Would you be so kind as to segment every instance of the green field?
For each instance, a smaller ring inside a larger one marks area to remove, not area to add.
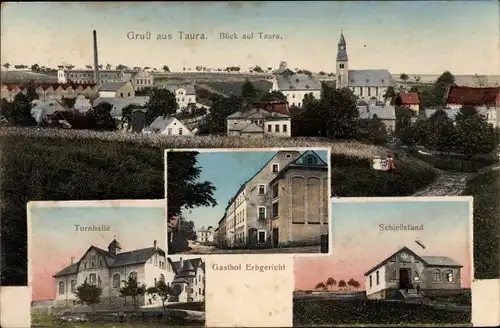
[[[203,323],[185,322],[178,320],[170,320],[166,323],[162,322],[132,322],[128,323],[112,322],[85,322],[81,323],[58,321],[53,316],[47,315],[32,315],[32,321],[31,326],[32,328],[36,327],[65,328],[133,328],[174,327],[191,326],[189,327],[198,326],[203,326]]]
[[[125,135],[119,132],[104,133],[100,132],[3,128],[0,132],[0,142],[2,146],[1,167],[2,178],[0,188],[2,203],[1,211],[2,223],[2,247],[6,255],[1,282],[8,285],[27,285],[26,272],[26,205],[27,201],[60,200],[152,199],[164,199],[164,149],[179,148],[235,148],[330,147],[332,156],[332,194],[338,196],[404,196],[432,182],[435,177],[433,169],[423,162],[407,157],[396,158],[397,170],[393,173],[378,172],[370,169],[370,162],[374,155],[383,156],[390,152],[386,148],[354,142],[334,142],[319,138],[255,139],[220,137],[191,137],[163,138],[159,136],[137,135]]]

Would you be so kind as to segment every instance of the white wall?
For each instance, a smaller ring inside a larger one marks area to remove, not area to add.
[[[383,290],[387,288],[386,279],[386,268],[385,266],[381,266],[381,267],[371,273],[370,274],[370,275],[365,277],[365,282],[366,294],[367,296],[378,292]],[[377,286],[376,274],[377,270],[379,273],[379,283]],[[370,289],[369,278],[371,275],[372,277],[372,286]]]
[[[283,90],[279,89],[279,87],[275,78],[274,77],[272,87],[270,91],[279,91],[283,93],[285,95],[290,106],[294,106],[301,107],[303,103],[304,96],[307,94],[312,94],[316,99],[320,99],[321,95],[321,90],[312,90],[314,89],[308,90]]]
[[[116,97],[116,92],[114,91],[99,91],[98,94],[99,92],[99,97]]]
[[[375,98],[380,101],[384,101],[383,96],[385,93],[387,89],[387,87],[375,87],[366,87],[350,86],[351,91],[361,100],[367,101],[368,102],[371,98]]]
[[[285,137],[290,137],[291,135],[291,121],[290,119],[286,119],[280,120],[274,119],[270,121],[266,121],[264,125],[264,134],[268,136]],[[279,127],[278,133],[276,130],[276,125],[280,126]],[[286,127],[286,132],[284,132],[284,127]]]
[[[175,92],[176,100],[179,107],[178,111],[182,111],[181,110],[186,108],[189,104],[196,104],[196,95],[194,94],[187,94],[187,90],[183,88],[179,88],[175,90]]]
[[[160,132],[161,135],[178,136],[193,136],[192,132],[183,125],[180,121],[177,120],[172,122],[161,131]]]

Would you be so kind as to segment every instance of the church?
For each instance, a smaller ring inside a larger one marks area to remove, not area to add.
[[[338,50],[336,60],[336,89],[348,88],[361,100],[375,105],[377,101],[385,101],[383,97],[389,87],[395,87],[395,82],[390,72],[386,69],[376,69],[350,70],[349,66],[347,48],[347,43],[342,32],[338,44]]]
[[[364,274],[365,278],[365,283],[366,295],[368,299],[389,299],[406,298],[408,295],[419,296],[460,294],[462,292],[461,281],[461,271],[462,265],[449,257],[441,256],[419,256],[407,247],[404,247],[377,264]]]
[[[75,294],[77,287],[81,285],[86,281],[90,284],[96,285],[102,289],[101,302],[97,307],[106,309],[122,306],[125,300],[120,295],[120,288],[124,287],[124,282],[130,277],[135,277],[139,284],[144,284],[148,287],[154,287],[159,280],[163,280],[167,285],[173,287],[176,291],[176,295],[167,302],[199,302],[204,301],[204,274],[205,270],[204,263],[201,259],[180,260],[175,262],[166,257],[165,251],[157,246],[157,241],[153,242],[151,247],[123,252],[120,244],[114,239],[106,250],[92,245],[77,262],[71,264],[54,275],[55,281],[56,296],[54,300],[54,306],[67,308],[79,303]],[[139,298],[139,306],[150,305],[162,306],[159,298],[153,299],[151,295],[145,294]]]

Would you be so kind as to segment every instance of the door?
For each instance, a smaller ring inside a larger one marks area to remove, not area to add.
[[[409,269],[400,269],[399,276],[399,288],[402,289],[406,289],[410,284],[410,273]]]
[[[279,243],[279,228],[273,228],[273,232],[272,230],[273,236],[272,234],[273,240],[273,247],[276,248],[278,247]]]

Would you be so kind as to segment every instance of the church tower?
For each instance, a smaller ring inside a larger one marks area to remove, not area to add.
[[[348,87],[348,58],[346,46],[346,42],[344,38],[343,33],[341,33],[339,42],[338,43],[338,51],[336,61],[336,88],[339,89],[343,88]]]

